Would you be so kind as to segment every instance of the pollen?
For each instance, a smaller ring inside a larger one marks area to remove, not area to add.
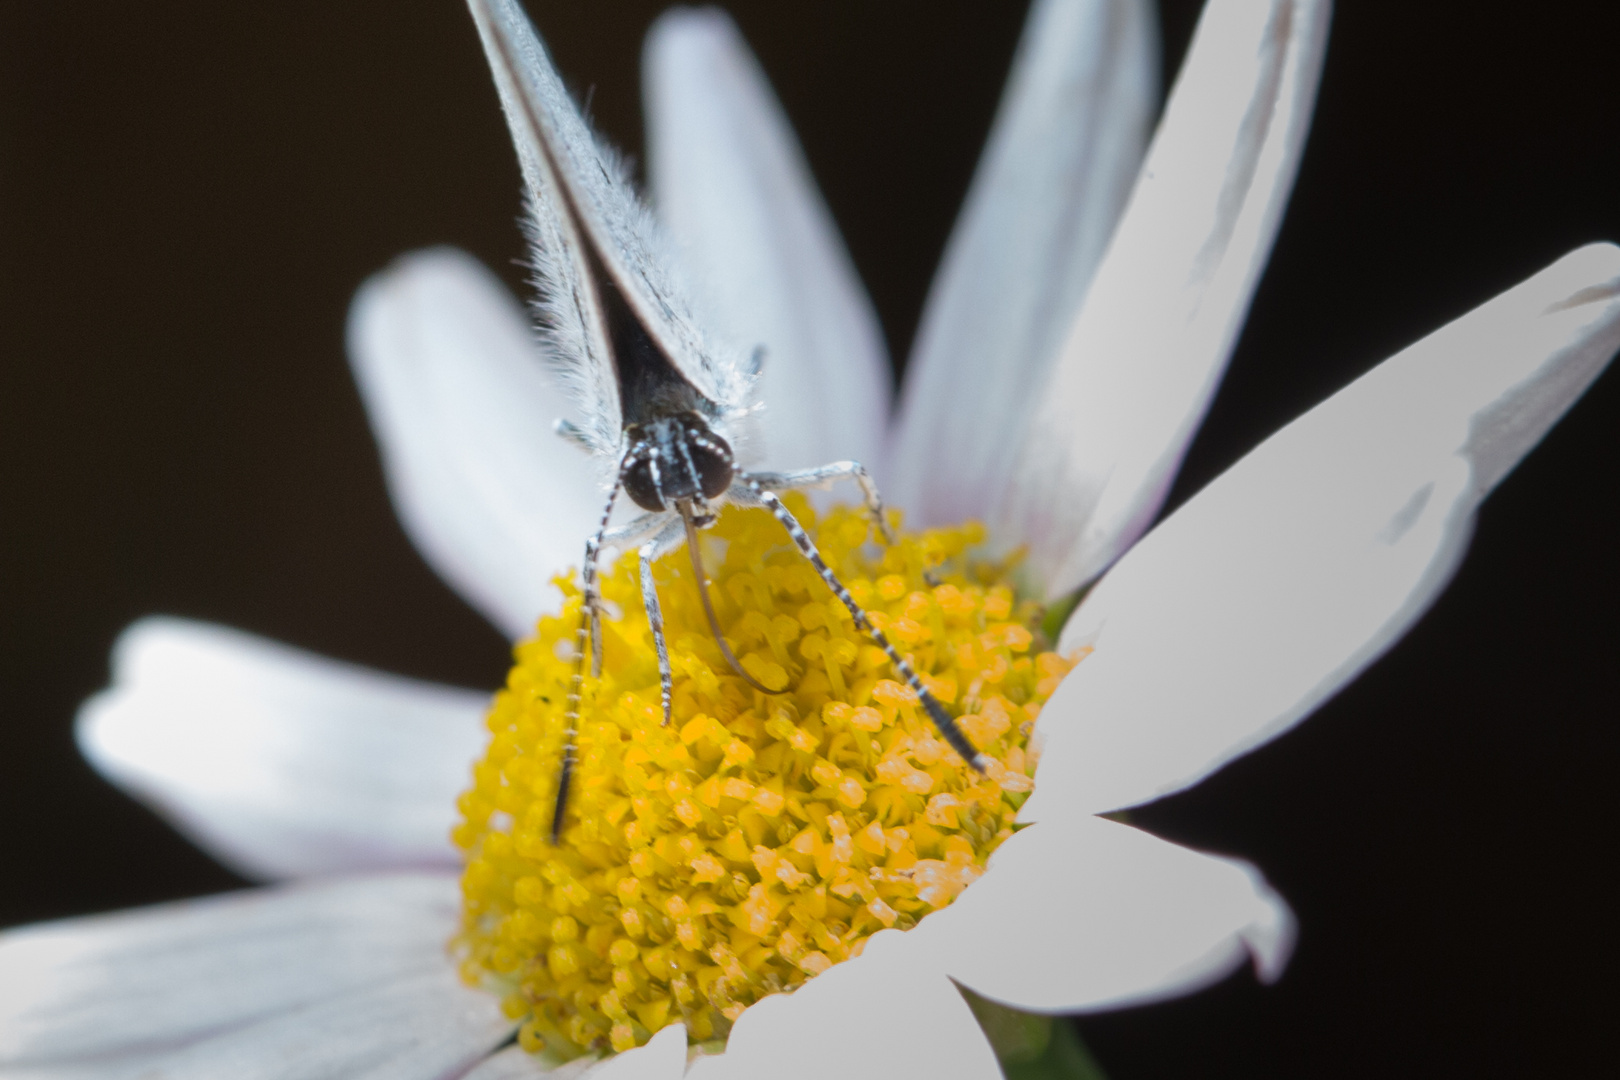
[[[788,991],[861,951],[870,935],[889,927],[906,929],[950,902],[979,876],[1031,789],[1036,753],[1026,743],[1039,708],[1079,657],[1059,657],[1041,635],[1039,605],[1015,596],[1010,564],[974,558],[980,525],[902,534],[894,545],[879,545],[864,513],[837,507],[819,518],[806,500],[787,498],[835,573],[992,763],[984,775],[967,766],[940,737],[913,692],[765,510],[728,508],[702,538],[711,594],[727,641],[744,668],[773,694],[753,688],[730,668],[710,633],[688,556],[679,550],[654,566],[674,672],[673,719],[663,724],[657,663],[632,551],[603,574],[602,676],[586,678],[577,739],[578,769],[557,846],[550,836],[581,597],[571,577],[557,578],[567,602],[515,651],[515,664],[489,715],[490,745],[460,803],[453,839],[466,856],[461,930],[454,943],[465,981],[498,992],[525,1048],[556,1058],[632,1048],[669,1023],[684,1022],[693,1041],[723,1039],[743,1009],[768,994]]]

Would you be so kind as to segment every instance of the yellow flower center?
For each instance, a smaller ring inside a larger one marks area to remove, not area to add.
[[[806,500],[790,495],[790,505],[851,593],[993,764],[984,776],[967,767],[939,736],[916,697],[766,511],[728,508],[702,541],[724,635],[748,672],[778,695],[756,691],[728,667],[708,628],[687,553],[678,551],[655,566],[674,675],[673,722],[663,726],[656,656],[643,610],[634,552],[628,553],[601,580],[607,604],[601,679],[586,678],[578,736],[578,769],[560,845],[549,842],[581,596],[570,578],[558,578],[568,603],[516,651],[516,663],[487,720],[493,739],[458,807],[463,817],[453,836],[465,855],[463,930],[456,942],[466,980],[500,991],[525,1048],[567,1058],[593,1048],[626,1050],[679,1020],[697,1041],[722,1038],[743,1009],[766,994],[789,990],[860,951],[873,932],[906,927],[949,902],[980,874],[1030,789],[1035,761],[1025,744],[1037,712],[1073,662],[1037,648],[1037,605],[1016,600],[1004,566],[974,562],[967,551],[983,538],[979,525],[903,535],[892,547],[868,546],[869,520],[841,507],[819,521]]]

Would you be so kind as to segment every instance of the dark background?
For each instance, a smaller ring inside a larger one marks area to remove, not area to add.
[[[395,524],[341,345],[345,306],[361,279],[407,248],[448,241],[469,248],[516,282],[518,175],[473,29],[455,1],[243,4],[3,1],[0,20],[0,925],[195,894],[240,884],[88,771],[70,741],[75,705],[105,682],[108,645],[128,621],[154,610],[212,619],[380,668],[486,687],[504,676],[504,642],[427,571]],[[1168,837],[1255,860],[1300,914],[1302,943],[1283,982],[1263,989],[1246,972],[1185,1001],[1082,1020],[1085,1037],[1116,1080],[1165,1076],[1520,1076],[1582,1071],[1588,1054],[1612,1067],[1616,902],[1610,873],[1617,815],[1615,498],[1620,382],[1610,373],[1484,506],[1475,544],[1454,585],[1398,648],[1299,730],[1139,818]],[[1224,386],[1174,496],[1181,501],[1258,440],[1383,357],[1589,239],[1620,239],[1620,95],[1611,79],[1620,5],[1350,0],[1338,11],[1314,130],[1291,207]],[[729,5],[775,81],[900,356],[990,119],[1021,20],[1022,4],[740,0]],[[568,79],[593,94],[598,122],[627,148],[640,146],[636,53],[657,3],[533,4]],[[1171,0],[1162,19],[1167,74],[1176,69],[1199,5]]]

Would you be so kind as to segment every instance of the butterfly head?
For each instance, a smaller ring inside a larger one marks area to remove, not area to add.
[[[665,511],[684,501],[705,502],[720,498],[730,487],[736,467],[730,445],[696,412],[684,412],[627,427],[628,463],[623,476],[624,489],[638,506],[649,511]]]

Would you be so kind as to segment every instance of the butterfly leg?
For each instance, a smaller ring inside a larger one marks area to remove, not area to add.
[[[602,546],[621,546],[638,543],[652,536],[668,524],[669,519],[667,511],[642,513],[626,523],[608,530],[602,536]]]
[[[658,661],[663,722],[667,727],[672,717],[672,671],[664,634],[664,629],[652,565],[657,559],[679,547],[685,536],[685,523],[678,517],[671,520],[649,541],[642,546],[639,552],[641,589],[646,613],[653,638]]]
[[[581,573],[582,595],[580,622],[576,633],[574,670],[570,680],[566,710],[563,755],[559,770],[556,800],[551,831],[553,846],[559,840],[576,758],[576,743],[582,696],[585,659],[588,642],[593,650],[593,677],[599,676],[601,647],[599,618],[600,602],[597,586],[598,557],[621,483],[616,482],[608,496],[597,528],[587,541]]]
[[[881,497],[867,470],[859,462],[848,460],[831,463],[822,467],[784,472],[756,472],[748,474],[759,487],[768,491],[781,491],[813,487],[828,488],[837,480],[854,479],[861,487],[866,505],[874,520],[885,543],[894,544],[895,538],[885,517]]]
[[[865,612],[821,557],[814,543],[779,498],[756,478],[757,474],[738,472],[736,481],[745,485],[754,499],[771,511],[832,592],[849,610],[857,627],[865,631],[882,650],[916,695],[943,738],[964,760],[982,774],[989,768],[990,760],[978,751],[960,727],[923,683],[908,661],[900,655],[883,632],[873,625]]]
[[[644,513],[626,523],[603,532],[599,547],[621,547],[640,543],[666,524],[667,515],[660,513]],[[602,652],[601,624],[602,610],[600,596],[596,595],[591,612],[592,676],[598,679],[601,674]]]

